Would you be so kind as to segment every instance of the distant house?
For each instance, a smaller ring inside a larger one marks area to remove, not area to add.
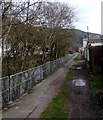
[[[87,40],[89,39],[84,39],[83,42],[83,54],[85,58],[86,60],[87,58],[87,60],[90,65],[93,72],[95,73],[103,71],[103,39],[91,39]]]
[[[85,36],[85,38],[83,38],[83,49],[82,47],[83,54],[86,60],[87,59],[89,62],[89,49],[87,49],[88,47],[88,40]]]
[[[96,46],[103,46],[103,39],[91,39],[88,41],[88,45],[93,46],[91,47]]]

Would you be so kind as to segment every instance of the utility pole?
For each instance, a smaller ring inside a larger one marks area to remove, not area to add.
[[[103,0],[101,3],[101,35],[103,35]]]
[[[89,43],[89,27],[87,25],[87,39]]]

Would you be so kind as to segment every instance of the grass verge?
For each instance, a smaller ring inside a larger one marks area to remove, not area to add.
[[[73,73],[71,71],[67,73],[65,77],[66,80],[69,80],[73,78]]]
[[[79,52],[77,56],[74,60],[76,62],[78,62],[79,58],[81,55]]]
[[[52,100],[48,106],[44,111],[43,113],[42,111],[41,118],[68,118],[69,115],[68,110],[69,112],[67,105],[67,99],[68,101],[67,95],[66,95],[68,90],[68,86],[66,82],[67,79],[71,79],[72,77],[72,72],[68,72],[65,78],[65,80],[63,84],[62,84],[60,88],[60,93],[59,91],[58,95],[55,96]]]
[[[96,76],[90,77],[89,81],[89,85],[92,90],[95,91],[99,89],[103,89],[103,77],[98,75],[99,76]]]
[[[61,87],[59,94],[53,98],[51,102],[45,110],[41,115],[41,118],[68,118],[68,114],[67,105],[66,107],[67,103],[67,100],[66,95],[65,95],[68,88],[68,86],[64,83]]]
[[[55,119],[59,118],[63,118],[61,119],[66,118],[68,118],[69,114],[68,111],[67,102],[67,98],[68,100],[66,93],[67,95],[68,88],[68,84],[67,86],[66,80],[72,79],[73,75],[72,72],[68,72],[66,76],[65,75],[65,80],[63,84],[62,84],[60,88],[60,93],[59,91],[58,95],[55,96],[52,100],[48,106],[44,111],[43,113],[42,111],[41,118],[55,118],[53,119],[57,118]]]

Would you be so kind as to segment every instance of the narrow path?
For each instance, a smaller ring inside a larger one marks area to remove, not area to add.
[[[69,68],[72,64],[73,59],[77,56],[75,54],[74,58],[73,58],[66,63],[63,67],[59,68],[56,72],[49,76],[44,80],[36,86],[34,87],[33,88],[31,92],[20,99],[16,102],[8,109],[4,111],[3,112],[3,118],[39,118],[41,113],[42,113],[47,106],[48,104],[52,99],[59,91],[61,89],[59,89],[64,80],[65,75]]]
[[[89,77],[88,70],[87,68],[84,60],[80,60],[76,63],[74,63],[76,64],[72,66],[71,70],[73,74],[73,80],[68,80],[69,89],[70,89],[68,93],[68,97],[70,106],[70,118],[95,118],[95,113],[92,108],[91,106],[92,104],[93,99],[92,101],[91,97],[92,93],[88,86],[88,79]]]

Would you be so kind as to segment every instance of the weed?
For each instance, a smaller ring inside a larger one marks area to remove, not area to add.
[[[90,77],[89,81],[89,85],[91,89],[95,91],[95,90],[100,89],[102,89],[103,87],[103,77],[101,76],[92,76],[94,77]]]

